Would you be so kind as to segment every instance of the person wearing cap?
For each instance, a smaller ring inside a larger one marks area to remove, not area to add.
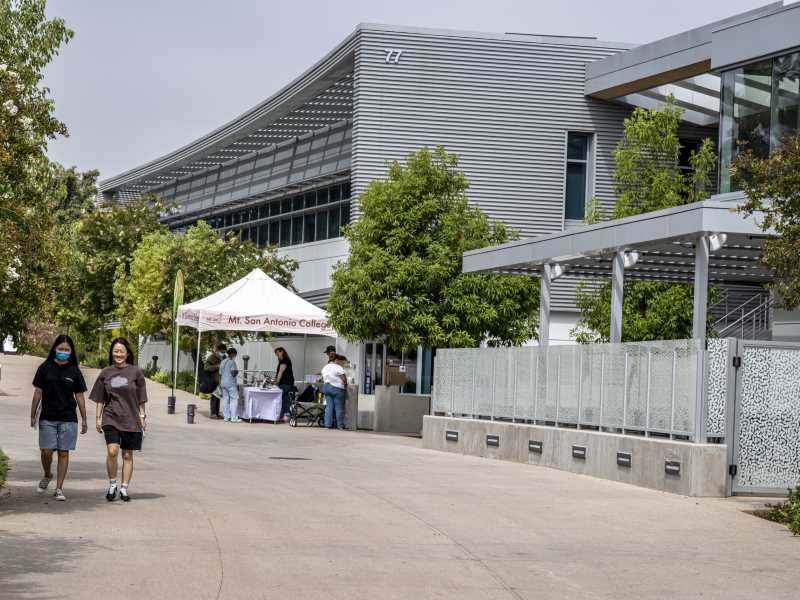
[[[326,402],[324,420],[325,427],[331,429],[333,425],[335,412],[337,428],[341,430],[345,429],[345,402],[347,383],[346,373],[341,365],[336,362],[338,356],[335,346],[329,346],[324,350],[330,362],[322,369],[323,391]]]

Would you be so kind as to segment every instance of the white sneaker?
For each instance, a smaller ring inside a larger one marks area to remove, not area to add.
[[[62,490],[60,489],[56,489],[54,495],[55,499],[58,501],[66,501],[67,499]]]
[[[39,482],[37,486],[37,492],[41,494],[45,492],[50,483],[52,479],[52,475],[51,477],[43,477]]]

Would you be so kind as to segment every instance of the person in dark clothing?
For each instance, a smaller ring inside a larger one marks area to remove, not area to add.
[[[220,367],[221,363],[227,356],[225,343],[217,343],[213,351],[207,358],[203,367],[207,374],[213,387],[211,392],[210,407],[210,418],[219,419],[224,418],[220,414],[220,396],[214,395],[220,393],[219,385],[220,383]]]
[[[68,335],[60,335],[55,340],[47,358],[38,368],[33,380],[34,392],[31,408],[31,426],[35,427],[37,423],[37,413],[41,405],[41,412],[38,418],[41,461],[44,473],[37,487],[38,493],[44,493],[53,477],[52,472],[53,451],[57,451],[57,482],[54,496],[56,500],[65,501],[66,497],[62,492],[69,461],[69,451],[75,450],[78,432],[77,406],[81,416],[80,433],[84,435],[87,431],[87,422],[84,393],[87,389],[85,382],[79,367],[73,341]]]
[[[295,390],[295,382],[291,360],[286,350],[282,347],[277,347],[274,352],[278,360],[275,383],[282,391],[282,408],[281,413],[285,422],[289,419],[290,393]]]

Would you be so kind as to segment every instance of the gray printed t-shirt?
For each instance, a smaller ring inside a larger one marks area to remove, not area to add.
[[[146,382],[143,372],[139,367],[132,365],[127,365],[121,368],[114,366],[107,367],[100,372],[89,396],[92,401],[105,404],[102,415],[102,426],[109,425],[120,431],[134,432],[141,430],[142,424],[139,418],[139,404],[147,402],[146,387]]]

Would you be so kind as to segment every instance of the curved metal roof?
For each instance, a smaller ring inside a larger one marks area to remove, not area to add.
[[[347,118],[351,115],[352,101],[342,96],[347,93],[351,96],[354,50],[360,29],[359,27],[328,54],[293,81],[261,103],[204,136],[170,153],[99,183],[99,191],[106,192],[134,186],[143,190],[159,183],[227,162],[283,140],[294,137]],[[159,179],[145,184],[146,179]],[[351,90],[340,89],[349,85]]]

